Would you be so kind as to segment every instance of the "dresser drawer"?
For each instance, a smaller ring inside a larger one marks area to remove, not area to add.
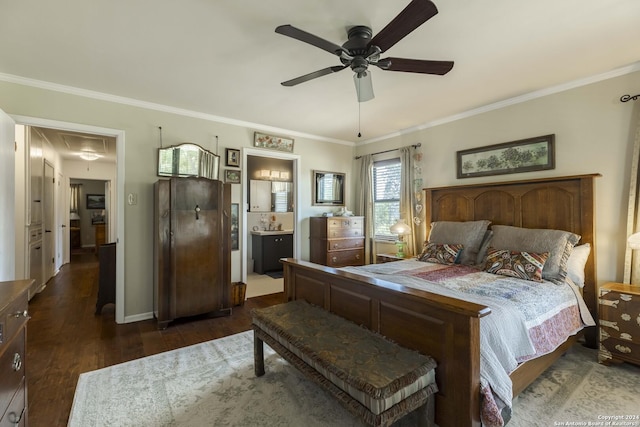
[[[351,266],[364,265],[364,249],[357,250],[351,250],[343,251],[331,252],[327,254],[327,261],[326,265],[332,267],[338,267]]]
[[[329,218],[327,222],[327,227],[334,229],[340,228],[344,228],[363,229],[363,221],[361,217],[351,217],[345,218],[335,217],[333,218]]]
[[[327,240],[327,251],[345,250],[352,249],[360,249],[364,247],[364,238],[347,238],[345,239],[335,239]]]
[[[629,340],[640,345],[640,295],[629,294],[613,290],[601,289],[601,293],[599,303],[599,309],[600,325],[607,334],[614,338],[621,338],[625,340]]]
[[[1,351],[3,343],[9,341],[14,334],[27,322],[27,305],[28,307],[27,293],[21,295],[9,304],[0,317],[0,351]]]
[[[6,408],[18,389],[25,375],[25,334],[24,329],[10,342],[5,343],[6,347],[2,350],[0,358],[0,409]]]
[[[640,361],[640,344],[635,343],[624,339],[610,338],[601,335],[599,358],[600,361],[605,361],[612,358],[638,364]]]
[[[4,415],[0,420],[0,427],[23,427],[27,425],[27,415],[25,393],[25,381],[23,380],[20,385],[18,392],[13,397]]]

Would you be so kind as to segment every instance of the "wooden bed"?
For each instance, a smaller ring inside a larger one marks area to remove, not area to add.
[[[438,363],[436,378],[439,388],[436,398],[436,423],[441,426],[480,426],[480,374],[479,323],[481,318],[492,313],[488,307],[338,270],[332,268],[294,259],[285,259],[284,264],[285,299],[290,300],[303,299],[388,337],[403,346],[432,356]],[[426,223],[445,220],[460,221],[487,219],[495,224],[534,228],[560,229],[582,235],[580,243],[589,243],[595,249],[594,210],[595,179],[599,174],[588,175],[425,189]],[[522,364],[511,374],[514,396],[519,393],[577,341],[577,337],[572,337],[553,353]],[[595,320],[597,306],[595,253],[592,249],[585,270],[586,279],[583,293],[586,302]],[[584,333],[587,345],[596,348],[596,327],[590,327]]]

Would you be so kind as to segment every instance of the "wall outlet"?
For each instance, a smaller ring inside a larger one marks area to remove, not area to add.
[[[131,205],[137,205],[138,201],[138,195],[135,193],[129,193],[128,198],[128,204]]]

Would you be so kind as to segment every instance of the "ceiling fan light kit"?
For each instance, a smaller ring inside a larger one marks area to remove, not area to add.
[[[349,29],[347,34],[348,40],[341,46],[326,40],[288,24],[279,26],[274,30],[278,33],[299,40],[338,56],[343,65],[329,67],[280,83],[284,86],[293,86],[320,77],[337,72],[349,67],[354,73],[354,81],[359,102],[364,102],[374,98],[371,76],[370,65],[374,65],[385,71],[398,71],[425,74],[444,75],[452,69],[454,62],[450,61],[441,61],[399,58],[389,57],[381,60],[379,56],[425,22],[438,13],[436,6],[429,0],[412,0],[390,23],[374,36],[371,28],[364,26],[355,26]]]

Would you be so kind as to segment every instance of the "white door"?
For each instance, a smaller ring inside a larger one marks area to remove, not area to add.
[[[56,238],[55,205],[55,174],[54,167],[46,159],[44,162],[44,176],[43,197],[44,203],[43,207],[44,223],[44,234],[43,243],[44,249],[43,253],[44,263],[44,278],[43,282],[46,283],[55,273],[55,244]]]
[[[15,280],[15,251],[16,247],[15,234],[15,122],[4,111],[0,110],[0,205],[3,209],[0,209],[0,281]]]

